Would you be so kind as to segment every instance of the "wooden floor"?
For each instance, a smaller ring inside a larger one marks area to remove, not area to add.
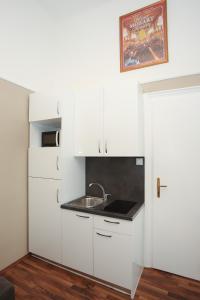
[[[16,300],[92,300],[123,300],[130,299],[130,296],[115,291],[102,285],[54,266],[30,256],[28,256],[13,266],[4,271],[1,275],[5,276],[9,280],[15,285],[16,296]],[[143,273],[134,300],[175,300],[200,300],[200,282],[195,281],[163,272],[151,269],[145,269]]]

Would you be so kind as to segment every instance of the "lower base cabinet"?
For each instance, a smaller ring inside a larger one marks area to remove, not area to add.
[[[133,221],[129,221],[88,214],[76,211],[64,210],[62,212],[62,264],[66,266],[93,276],[116,285],[129,289],[133,296],[137,286],[143,267],[143,229],[144,209],[142,208]]]
[[[93,215],[77,212],[67,210],[63,210],[62,215],[62,264],[74,269],[88,274],[93,275]]]
[[[112,232],[100,230],[95,230],[94,233],[94,276],[96,277],[123,287],[130,289],[132,288],[132,256],[133,252],[132,241],[132,236],[119,234]]]

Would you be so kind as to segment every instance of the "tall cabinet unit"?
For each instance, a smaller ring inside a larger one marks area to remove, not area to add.
[[[84,178],[84,160],[81,158],[74,158],[73,147],[73,112],[74,108],[73,101],[73,95],[69,94],[64,98],[50,97],[38,93],[30,94],[30,108],[29,112],[30,130],[29,159],[29,168],[28,172],[29,178],[28,182],[29,186],[29,252],[59,263],[62,263],[61,234],[61,212],[60,205],[80,196],[85,193]],[[60,144],[56,147],[42,147],[42,132],[59,131],[60,135]]]

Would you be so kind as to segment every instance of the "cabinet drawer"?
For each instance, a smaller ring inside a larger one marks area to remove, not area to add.
[[[132,221],[128,221],[115,218],[104,217],[100,216],[94,216],[94,226],[97,230],[98,228],[103,230],[110,231],[114,232],[128,235],[132,235]]]
[[[29,176],[32,177],[43,178],[58,179],[62,179],[61,176],[61,166],[60,155],[60,151],[59,147],[48,147],[44,148],[40,147],[34,147],[29,149]]]

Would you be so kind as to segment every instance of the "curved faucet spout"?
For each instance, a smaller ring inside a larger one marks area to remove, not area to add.
[[[112,195],[110,194],[106,194],[105,191],[104,187],[100,184],[98,183],[90,183],[89,186],[89,188],[93,186],[94,185],[95,185],[99,186],[102,191],[103,197],[102,197],[104,200],[105,202],[107,199],[108,195]]]

